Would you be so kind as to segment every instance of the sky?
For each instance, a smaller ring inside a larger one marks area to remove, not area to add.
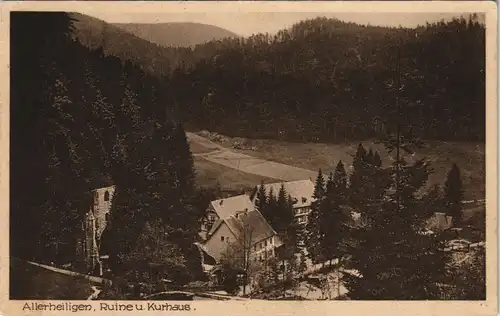
[[[336,13],[332,12],[324,13],[302,12],[238,12],[224,13],[218,12],[160,13],[106,12],[101,11],[98,13],[90,13],[88,14],[111,23],[153,23],[176,22],[193,22],[213,25],[221,27],[242,36],[247,36],[258,33],[269,33],[273,34],[282,29],[287,28],[302,20],[323,16],[329,18],[337,18],[344,21],[381,26],[395,26],[414,27],[430,22],[442,20],[448,20],[461,15],[456,13],[366,13],[356,13],[348,12]]]

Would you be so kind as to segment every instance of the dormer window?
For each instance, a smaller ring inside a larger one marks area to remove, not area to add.
[[[307,202],[307,198],[303,197],[302,198],[302,203],[306,203]]]
[[[110,198],[109,193],[107,190],[104,195],[104,201],[109,201],[109,196]]]

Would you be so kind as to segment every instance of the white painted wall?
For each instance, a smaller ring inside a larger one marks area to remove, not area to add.
[[[220,226],[215,232],[204,244],[210,255],[212,255],[215,259],[215,260],[219,261],[229,245],[231,243],[235,241],[235,237],[225,222],[223,222]],[[222,242],[221,237],[225,237]]]

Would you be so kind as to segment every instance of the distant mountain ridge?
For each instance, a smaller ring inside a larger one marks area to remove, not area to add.
[[[113,25],[138,37],[146,40],[152,43],[165,47],[191,47],[215,40],[220,40],[226,38],[235,38],[240,36],[226,29],[217,26],[199,23],[189,22],[169,22],[167,23],[113,23]]]
[[[73,36],[85,46],[95,50],[101,48],[106,55],[112,55],[118,57],[123,61],[130,61],[141,66],[144,70],[156,75],[167,75],[176,67],[182,57],[183,62],[189,61],[191,48],[178,47],[174,48],[166,48],[150,42],[113,25],[94,17],[78,13],[70,13],[70,16],[73,20]]]

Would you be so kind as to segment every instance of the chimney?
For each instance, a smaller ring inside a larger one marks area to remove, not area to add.
[[[246,214],[248,212],[248,208],[246,208],[242,211],[238,211],[235,213],[235,217],[238,218],[240,214]]]

